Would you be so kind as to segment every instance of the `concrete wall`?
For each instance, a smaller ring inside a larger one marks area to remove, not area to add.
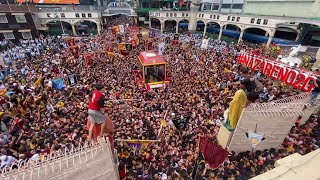
[[[249,14],[265,15],[284,16],[297,17],[312,18],[320,18],[320,0],[289,0],[291,1],[283,0],[270,1],[266,0],[247,0],[245,6],[244,14]]]

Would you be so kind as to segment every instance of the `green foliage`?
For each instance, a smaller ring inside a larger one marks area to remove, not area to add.
[[[313,63],[311,63],[311,57],[308,55],[303,55],[301,58],[302,63],[300,64],[300,68],[304,68],[309,71],[311,71],[313,66]]]

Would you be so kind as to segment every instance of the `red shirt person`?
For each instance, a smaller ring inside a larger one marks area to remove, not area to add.
[[[104,104],[105,98],[103,94],[104,86],[100,84],[96,84],[98,85],[95,85],[95,89],[92,94],[89,104],[89,108],[88,113],[90,117],[91,120],[91,124],[89,130],[89,135],[88,139],[90,140],[92,139],[92,135],[94,128],[94,126],[98,124],[101,125],[101,134],[100,134],[101,136],[105,125],[105,116],[101,111],[102,108],[104,108]]]

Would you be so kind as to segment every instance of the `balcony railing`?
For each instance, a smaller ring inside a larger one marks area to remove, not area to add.
[[[35,6],[36,5],[32,5],[16,4],[0,4],[0,12],[37,12],[37,10]]]
[[[37,9],[41,12],[68,12],[73,11],[77,12],[82,11],[101,11],[105,9],[105,7],[101,7],[90,5],[37,5]]]

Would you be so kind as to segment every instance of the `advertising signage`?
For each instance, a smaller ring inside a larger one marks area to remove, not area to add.
[[[316,79],[311,73],[301,72],[295,69],[289,68],[291,67],[287,67],[283,64],[277,62],[251,55],[245,54],[240,54],[237,61],[239,64],[243,64],[245,65],[252,70],[257,71],[261,71],[261,73],[271,78],[282,82],[288,85],[290,85],[297,89],[300,89],[304,91],[309,92],[314,88],[314,85],[313,80]]]
[[[20,3],[32,2],[38,4],[80,4],[79,0],[28,0],[30,1],[24,0],[18,0],[15,2]]]

